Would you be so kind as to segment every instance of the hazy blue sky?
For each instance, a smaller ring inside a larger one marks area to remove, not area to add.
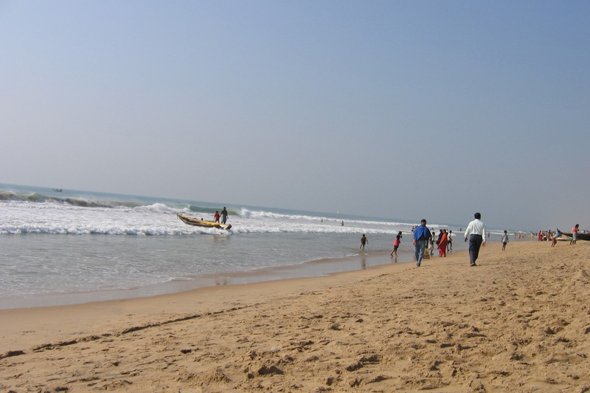
[[[317,1],[256,1],[0,1],[0,182],[109,192],[185,198],[195,200],[357,214],[466,224],[478,209],[489,226],[526,229],[570,227],[576,222],[590,229],[589,197],[590,51],[590,1]]]

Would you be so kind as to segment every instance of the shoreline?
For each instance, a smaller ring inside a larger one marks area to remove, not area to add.
[[[351,272],[394,263],[387,251],[374,251],[370,250],[346,257],[322,258],[288,265],[263,267],[247,271],[237,271],[221,273],[207,273],[196,275],[186,279],[178,279],[134,288],[75,292],[9,296],[5,296],[0,299],[0,310],[61,306],[83,304],[97,302],[133,299],[178,293],[198,289],[221,286],[250,284],[288,279],[301,278],[323,277],[344,272]],[[409,250],[400,250],[396,263],[406,263],[412,260],[413,256]]]
[[[53,290],[31,294],[3,294],[0,298],[0,310],[80,304],[93,302],[137,298],[168,294],[200,288],[270,281],[292,278],[320,277],[342,272],[362,270],[377,265],[387,265],[393,263],[406,263],[413,260],[413,247],[409,239],[399,248],[397,261],[390,257],[390,249],[382,248],[375,250],[371,247],[363,253],[354,248],[344,249],[349,256],[324,257],[282,265],[272,265],[254,267],[249,270],[240,270],[240,264],[234,265],[227,271],[197,273],[198,269],[192,274],[189,269],[177,274],[166,274],[161,282],[133,283],[125,287],[125,283],[116,283],[110,288],[104,286],[109,284],[103,283],[102,288],[92,285],[88,288],[72,288],[53,285]],[[463,242],[455,242],[455,252],[465,249]],[[46,283],[39,281],[37,286],[31,285],[26,288],[43,289]],[[166,270],[166,262],[159,262],[158,265]],[[68,266],[76,266],[76,261],[72,261]],[[44,278],[45,282],[51,282],[50,278]],[[89,269],[87,264],[84,268]]]
[[[79,303],[0,309],[0,325],[4,326],[0,335],[0,360],[5,352],[13,350],[6,348],[18,346],[19,340],[4,340],[7,336],[17,333],[21,327],[14,324],[7,329],[8,321],[16,320],[31,326],[41,325],[44,329],[25,331],[27,338],[23,341],[28,342],[31,338],[51,336],[41,331],[59,332],[58,336],[67,341],[68,334],[75,334],[82,330],[85,324],[87,329],[95,328],[104,319],[122,318],[127,315],[149,324],[154,322],[150,319],[156,316],[165,319],[156,323],[165,323],[170,316],[187,313],[192,315],[196,312],[206,313],[218,311],[229,299],[233,302],[245,298],[249,301],[260,298],[262,302],[270,292],[274,296],[290,295],[294,290],[308,290],[328,287],[336,283],[354,282],[360,278],[373,276],[383,270],[397,272],[414,268],[414,264],[409,260],[402,262],[398,260],[398,263],[376,264],[368,266],[364,269],[339,271],[319,276],[286,277],[270,280],[236,283],[221,285],[194,287],[178,291],[134,297],[95,300]],[[65,325],[76,322],[76,328],[71,332],[61,327],[65,320]],[[332,263],[345,259],[355,259],[360,256],[330,259]],[[57,319],[52,316],[57,314],[61,315]],[[382,255],[372,256],[381,259]],[[289,269],[291,266],[280,267]],[[212,300],[212,296],[219,297]],[[456,254],[464,252],[459,250]]]
[[[441,392],[506,391],[587,391],[590,386],[590,325],[587,320],[590,277],[589,243],[551,247],[547,243],[514,242],[502,253],[498,242],[482,248],[478,267],[470,268],[466,251],[425,261],[421,268],[403,262],[329,276],[197,289],[169,295],[68,306],[0,311],[0,389],[19,391],[42,389],[53,391],[89,392],[109,390],[132,392],[159,391],[327,391],[350,392],[431,390]]]
[[[251,281],[246,280],[218,285],[188,286],[174,291],[133,296],[116,296],[112,298],[98,299],[91,292],[89,300],[70,303],[39,305],[24,307],[0,308],[0,325],[7,326],[7,321],[18,320],[31,325],[38,325],[37,317],[43,320],[44,329],[53,332],[59,331],[59,336],[67,340],[68,335],[73,333],[59,327],[65,319],[69,323],[76,323],[76,331],[80,328],[79,323],[84,322],[89,328],[94,327],[104,319],[104,313],[111,314],[106,319],[119,318],[126,311],[129,315],[145,317],[191,313],[186,307],[188,302],[193,306],[207,306],[205,312],[211,312],[231,297],[251,299],[253,291],[258,291],[262,294],[271,293],[279,296],[284,295],[284,291],[291,292],[294,288],[322,288],[336,283],[353,282],[365,276],[371,277],[382,270],[391,273],[398,273],[408,269],[414,270],[413,253],[406,250],[399,255],[397,260],[391,259],[388,251],[385,256],[383,251],[372,251],[342,258],[325,258],[286,266],[263,268],[258,270],[296,270],[302,266],[310,264],[338,264],[344,261],[356,264],[361,268],[336,270],[318,275],[284,276],[260,281],[259,271],[243,272],[235,272],[224,274],[209,274],[213,278],[231,275],[243,278],[249,275],[257,276]],[[5,333],[11,334],[19,330],[19,326],[13,325],[15,329],[3,329],[0,339],[0,360],[5,349]],[[448,257],[467,256],[467,251],[463,249],[451,252]],[[35,337],[38,330],[27,331],[25,342]],[[187,299],[194,296],[200,297],[195,303]],[[51,316],[56,312],[60,314],[60,319],[55,319]],[[219,302],[211,299],[213,295],[220,296]],[[81,294],[66,294],[68,299]],[[114,293],[122,292],[127,293],[132,290],[118,290]],[[435,261],[441,257],[435,256],[429,261]],[[376,263],[386,258],[388,262]],[[12,345],[20,342],[11,340]]]

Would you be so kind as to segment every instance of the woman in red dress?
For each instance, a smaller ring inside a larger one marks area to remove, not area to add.
[[[439,255],[441,257],[446,257],[447,248],[448,240],[447,231],[443,229],[441,232],[438,243]]]

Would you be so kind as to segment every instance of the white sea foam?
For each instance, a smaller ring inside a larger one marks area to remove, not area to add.
[[[221,275],[297,264],[320,259],[345,257],[358,253],[360,233],[369,234],[371,250],[389,251],[392,237],[400,230],[408,235],[413,224],[395,221],[304,212],[294,212],[275,209],[229,206],[231,231],[185,225],[176,215],[181,212],[200,218],[212,219],[213,213],[220,208],[216,204],[64,191],[17,189],[8,192],[0,190],[0,295],[0,308],[11,303],[14,297],[30,295],[88,293],[95,291],[139,290],[138,295],[145,288],[163,283],[192,283],[202,279],[203,275]],[[409,240],[403,239],[402,248],[411,246]]]
[[[80,235],[91,234],[114,235],[187,235],[197,233],[219,234],[227,231],[189,226],[180,221],[175,215],[180,211],[207,219],[212,219],[210,212],[195,212],[185,208],[181,210],[163,203],[157,203],[132,207],[121,206],[116,208],[73,205],[56,201],[31,202],[27,201],[12,200],[0,202],[1,213],[0,234],[46,233],[51,234],[75,234]],[[289,214],[241,208],[238,215],[229,216],[229,222],[233,225],[231,233],[376,233],[393,234],[400,230],[408,231],[411,225],[406,223],[348,219],[343,227],[341,219],[301,214]]]

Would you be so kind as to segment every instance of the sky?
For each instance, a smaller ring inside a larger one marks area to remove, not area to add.
[[[530,229],[569,228],[575,223],[590,229],[589,135],[590,113],[590,1],[480,1],[308,0],[122,1],[110,0],[0,1],[0,183],[41,186],[327,212],[334,212],[440,223],[467,223],[477,210],[493,228]]]

